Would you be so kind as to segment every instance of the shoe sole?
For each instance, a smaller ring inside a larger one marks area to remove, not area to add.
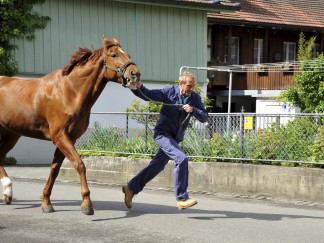
[[[126,202],[126,191],[125,193],[126,189],[125,191],[126,186],[122,186],[122,191],[125,195],[124,200],[124,202],[127,208],[130,209],[133,207],[131,206],[129,207]]]
[[[184,207],[185,206],[181,206],[179,205],[177,206],[179,210],[183,210],[193,206],[197,204],[197,201],[192,204],[190,204]]]

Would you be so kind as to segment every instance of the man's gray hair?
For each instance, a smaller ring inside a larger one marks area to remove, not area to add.
[[[184,71],[184,73],[183,71],[179,78],[179,83],[182,84],[186,82],[186,77],[192,77],[195,81],[196,83],[196,79],[194,75],[193,73],[192,75],[192,73],[188,71]]]

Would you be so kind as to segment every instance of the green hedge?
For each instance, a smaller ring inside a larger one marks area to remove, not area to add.
[[[13,157],[5,157],[4,161],[4,165],[13,165],[17,164],[17,160]]]
[[[295,161],[311,161],[324,162],[324,127],[319,125],[308,117],[291,120],[285,125],[281,125],[279,130],[277,124],[272,124],[268,128],[255,130],[237,131],[221,135],[215,132],[209,140],[203,137],[199,130],[192,128],[188,129],[185,139],[182,143],[181,146],[191,158],[192,161],[217,161],[224,160],[239,161],[242,159],[251,161],[255,163],[270,161],[267,163],[278,165],[294,165],[297,163],[277,162],[269,162],[274,160]],[[128,138],[124,130],[119,128],[99,128],[87,134],[83,141],[78,143],[77,147],[81,155],[93,155],[95,152],[88,152],[84,150],[99,151],[108,151],[94,154],[102,154],[118,156],[134,156],[139,157],[144,154],[155,154],[158,148],[154,142],[152,134],[147,134],[143,131],[139,132],[134,137]]]

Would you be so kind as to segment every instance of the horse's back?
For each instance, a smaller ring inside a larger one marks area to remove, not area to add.
[[[0,105],[3,109],[7,107],[9,108],[13,105],[19,105],[28,104],[32,103],[36,93],[40,90],[42,86],[40,80],[41,79],[37,79],[10,77],[6,77],[2,76],[0,79]],[[15,107],[18,108],[20,107]]]
[[[0,105],[3,105],[4,98],[12,100],[26,102],[28,103],[35,99],[39,93],[44,92],[47,86],[52,86],[59,72],[56,71],[39,78],[32,78],[12,77],[0,76]]]
[[[44,95],[47,84],[47,80],[43,77],[39,78],[28,78],[12,77],[0,76],[0,105],[1,109],[0,116],[0,127],[16,131],[19,133],[27,135],[30,131],[34,131],[35,135],[29,134],[32,137],[42,137],[37,130],[44,124],[44,115],[39,113],[39,101]]]
[[[42,139],[51,140],[52,136],[51,129],[54,131],[62,129],[65,129],[69,120],[79,112],[80,108],[75,106],[76,102],[70,100],[76,95],[67,91],[74,90],[65,85],[65,81],[59,69],[40,78],[31,78],[9,77],[0,76],[0,135],[1,129],[9,130],[18,134],[25,136]],[[76,124],[72,123],[74,137],[79,137],[85,130],[87,126],[90,114],[83,112]]]

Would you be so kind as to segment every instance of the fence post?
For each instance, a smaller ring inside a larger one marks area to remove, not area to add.
[[[129,116],[127,112],[126,114],[126,138],[128,138],[129,132]]]
[[[244,157],[244,137],[245,133],[244,128],[244,107],[243,105],[241,109],[240,120],[240,133],[241,139],[240,137],[241,143],[241,159],[245,158]],[[242,160],[239,162],[242,163]]]
[[[229,134],[230,122],[231,105],[232,85],[232,81],[233,73],[231,72],[229,72],[229,87],[228,102],[228,110],[227,125],[227,134]]]
[[[276,132],[279,132],[280,128],[280,113],[276,118]]]
[[[320,121],[319,123],[320,120],[319,117],[318,112],[316,112],[315,121],[316,121],[316,125],[319,126],[320,125]]]
[[[147,150],[148,136],[148,115],[146,112],[145,117],[145,150],[146,154],[148,152]]]

